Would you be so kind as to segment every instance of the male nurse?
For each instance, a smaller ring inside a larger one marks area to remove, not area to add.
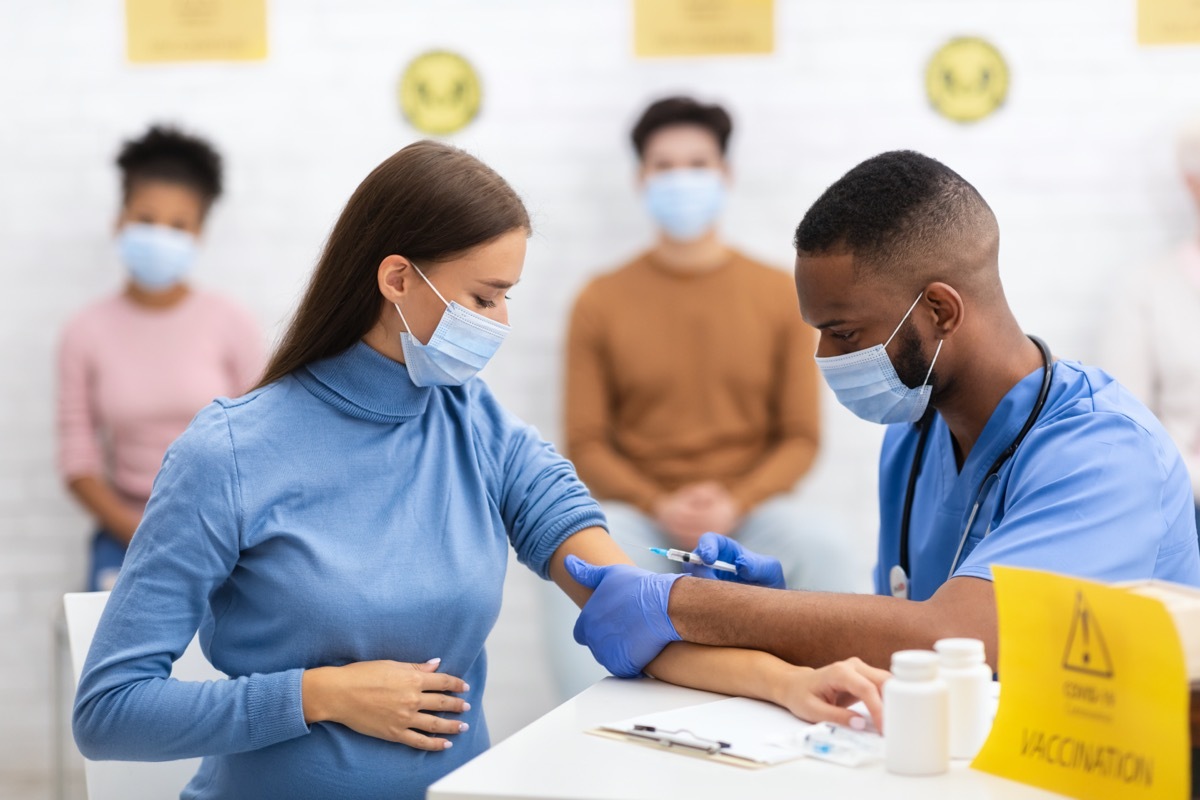
[[[990,567],[999,564],[1050,570],[1103,581],[1157,578],[1200,587],[1200,559],[1191,486],[1182,458],[1157,420],[1138,400],[1101,370],[1053,357],[1051,349],[1023,332],[1006,301],[998,270],[999,227],[991,209],[972,185],[942,163],[912,151],[883,153],[855,167],[825,191],[797,227],[795,279],[803,319],[820,332],[817,363],[839,401],[865,420],[887,425],[880,461],[880,534],[874,596],[777,590],[765,586],[779,574],[777,565],[723,537],[706,535],[697,550],[708,560],[718,556],[739,566],[735,582],[654,574],[629,566],[595,567],[573,558],[567,564],[576,580],[595,590],[577,622],[575,634],[614,675],[634,676],[671,640],[768,650],[796,664],[817,665],[855,655],[884,668],[895,650],[930,647],[939,637],[964,636],[982,639],[993,668],[997,652],[997,623]]]

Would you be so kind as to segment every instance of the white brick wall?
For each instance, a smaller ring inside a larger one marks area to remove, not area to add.
[[[1171,134],[1179,120],[1200,110],[1200,48],[1137,49],[1132,0],[778,1],[777,52],[774,56],[701,60],[634,61],[628,0],[493,2],[486,0],[279,0],[271,4],[271,58],[262,64],[126,67],[121,0],[0,0],[0,364],[0,783],[0,797],[49,797],[51,624],[62,592],[79,588],[88,523],[65,496],[52,469],[55,335],[70,311],[119,283],[109,235],[118,192],[110,161],[119,140],[157,119],[177,120],[215,138],[227,155],[229,193],[214,214],[199,276],[247,302],[273,334],[288,313],[339,208],[355,185],[380,159],[415,138],[392,102],[399,69],[418,52],[431,47],[455,48],[474,62],[486,82],[482,117],[454,141],[478,154],[509,178],[528,201],[538,228],[513,308],[514,334],[487,377],[515,411],[557,437],[560,334],[570,299],[591,273],[622,261],[646,242],[649,231],[631,194],[632,159],[624,137],[640,103],[676,89],[729,102],[739,123],[732,149],[738,187],[726,220],[730,239],[762,258],[787,266],[791,231],[817,192],[856,162],[881,150],[912,146],[942,159],[975,182],[999,214],[1004,237],[1003,268],[1010,299],[1028,329],[1044,334],[1059,355],[1088,358],[1106,290],[1125,267],[1137,267],[1189,229],[1190,217],[1171,168]],[[1013,89],[1002,113],[971,128],[948,123],[927,110],[922,87],[923,64],[943,39],[965,33],[989,36],[1011,62]],[[514,565],[501,624],[493,640],[489,705],[498,739],[546,709],[551,702],[537,634],[532,578]],[[827,403],[828,443],[809,488],[840,504],[866,564],[871,561],[875,453],[880,433]]]

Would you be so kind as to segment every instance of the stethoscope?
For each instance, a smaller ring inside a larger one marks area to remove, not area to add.
[[[1043,340],[1033,335],[1028,337],[1039,347],[1044,364],[1042,383],[1034,405],[1024,424],[1012,442],[996,459],[985,474],[975,495],[975,501],[960,539],[947,579],[952,577],[957,567],[970,532],[983,502],[987,497],[993,478],[997,483],[999,473],[1004,464],[1011,458],[1035,423],[1047,401],[1053,372],[1053,360],[1050,350]],[[918,478],[934,412],[929,408],[919,422],[920,432],[908,480],[902,515],[899,546],[899,562],[890,569],[889,579],[892,596],[902,599],[908,599],[910,584],[909,577],[910,571],[909,536],[912,508]],[[990,533],[990,525],[984,535]]]

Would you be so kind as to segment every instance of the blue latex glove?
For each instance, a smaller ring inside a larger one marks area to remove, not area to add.
[[[569,554],[564,563],[572,579],[595,591],[582,610],[574,628],[574,637],[577,642],[588,647],[596,660],[616,676],[626,678],[636,677],[670,643],[681,639],[668,615],[668,599],[673,582],[685,576],[681,574],[657,574],[628,565],[595,566]]]
[[[744,548],[739,542],[726,536],[710,532],[702,535],[694,551],[707,564],[721,559],[737,567],[737,573],[731,573],[691,564],[684,564],[685,571],[698,577],[730,581],[779,589],[787,589],[781,563],[776,558],[759,554]]]

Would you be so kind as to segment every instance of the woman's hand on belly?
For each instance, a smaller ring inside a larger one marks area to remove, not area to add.
[[[302,701],[306,723],[336,722],[364,735],[399,743],[418,749],[436,751],[450,748],[453,744],[448,740],[420,733],[455,734],[467,730],[467,723],[442,718],[428,712],[462,713],[471,707],[465,700],[442,693],[463,693],[470,687],[458,677],[436,672],[440,658],[422,664],[381,661],[358,662],[339,667],[324,667],[305,670],[302,681]]]

